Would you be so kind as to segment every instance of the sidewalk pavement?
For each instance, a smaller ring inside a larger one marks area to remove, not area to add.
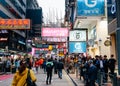
[[[75,73],[72,74],[68,74],[68,75],[71,79],[75,85],[76,86],[85,86],[84,81],[81,79],[80,81],[80,76],[78,75],[77,77]],[[112,86],[112,84],[108,82],[109,83],[105,83],[101,86]],[[97,82],[96,85],[97,86],[98,86]]]
[[[80,80],[79,74],[77,77],[75,73],[74,74],[68,74],[68,75],[71,79],[75,85],[76,86],[85,86],[84,81],[82,80]]]

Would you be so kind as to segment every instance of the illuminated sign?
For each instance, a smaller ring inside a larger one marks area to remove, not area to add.
[[[28,19],[0,19],[0,29],[30,29],[30,20]]]
[[[67,37],[44,37],[42,38],[44,41],[53,42],[66,42],[67,41]]]
[[[0,41],[7,41],[9,39],[7,38],[0,38]]]
[[[5,34],[9,32],[6,30],[0,30],[0,34]]]
[[[69,42],[69,53],[86,53],[87,43],[85,42]]]
[[[69,41],[86,41],[86,30],[71,30],[69,34]]]
[[[48,37],[68,37],[68,28],[42,28],[42,36],[45,37],[45,36]]]
[[[105,9],[103,8],[105,8],[104,4],[105,6],[104,1],[105,0],[77,0],[77,15],[80,16],[104,16],[105,14]]]

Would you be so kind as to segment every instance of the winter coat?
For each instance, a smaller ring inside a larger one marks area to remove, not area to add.
[[[26,68],[20,75],[19,71],[16,72],[13,78],[12,85],[10,86],[27,86],[26,80],[28,71],[28,68]],[[33,71],[31,70],[30,69],[30,74],[32,81],[36,81],[36,78]]]

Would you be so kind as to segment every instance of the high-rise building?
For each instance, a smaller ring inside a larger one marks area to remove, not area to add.
[[[26,33],[25,35],[26,31],[24,30],[8,30],[4,28],[4,30],[0,30],[0,48],[5,49],[11,51],[11,50],[23,52],[24,51],[26,51]],[[3,19],[25,19],[26,11],[26,0],[0,0],[0,18]],[[4,38],[6,38],[6,40],[1,40]]]

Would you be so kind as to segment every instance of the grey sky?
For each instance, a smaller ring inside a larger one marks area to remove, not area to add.
[[[63,20],[64,19],[65,11],[65,0],[37,0],[39,4],[40,7],[42,7],[43,11],[44,22],[46,23],[49,22],[56,22],[58,20]]]

